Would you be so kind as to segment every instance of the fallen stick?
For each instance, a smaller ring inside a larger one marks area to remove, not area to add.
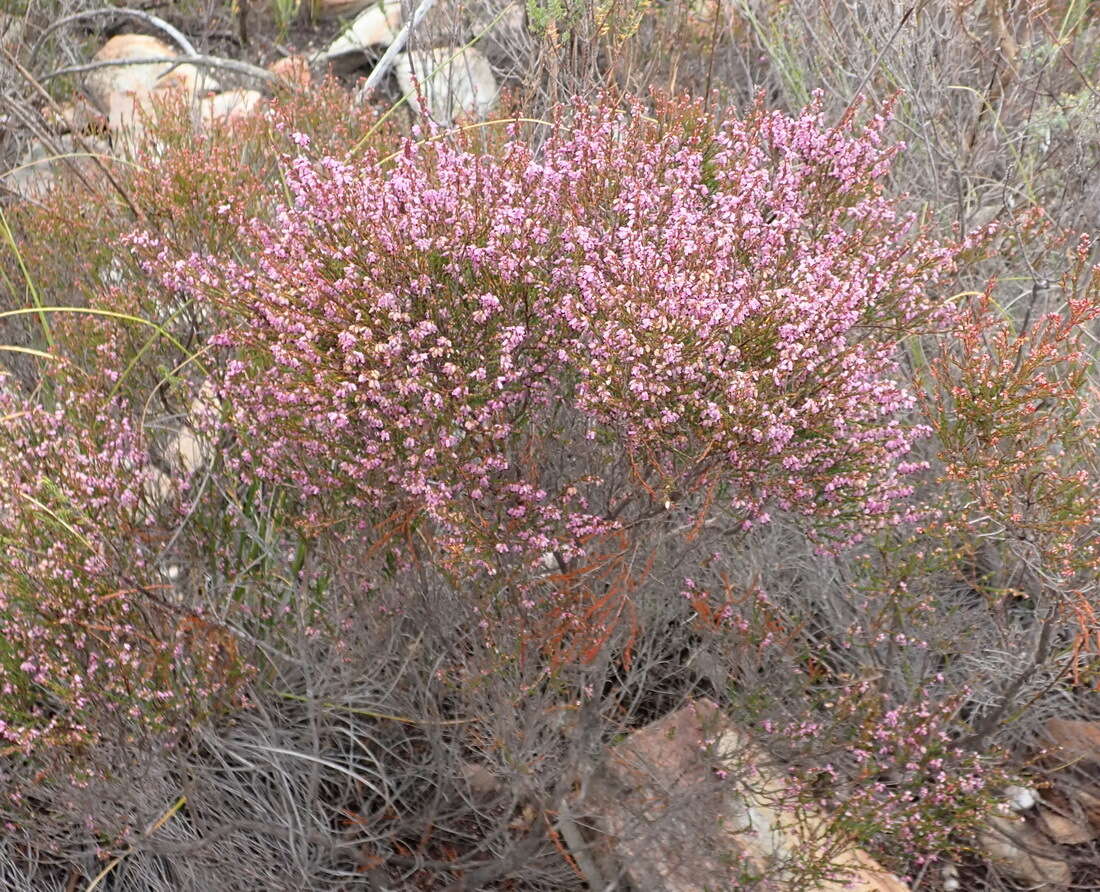
[[[103,68],[136,65],[161,64],[170,64],[172,69],[185,64],[230,71],[270,83],[277,79],[276,75],[265,69],[235,60],[199,55],[172,58],[154,57],[134,59],[106,60],[65,67],[42,76],[39,80],[43,83],[63,75],[81,73]]]
[[[49,34],[72,22],[103,16],[116,15],[127,16],[141,20],[163,32],[176,42],[187,56],[196,57],[200,55],[185,35],[169,23],[154,15],[135,9],[110,7],[76,13],[62,18],[52,23],[42,32],[31,53],[29,61],[32,65]]]

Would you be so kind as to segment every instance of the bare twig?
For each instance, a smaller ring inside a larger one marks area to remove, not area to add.
[[[137,65],[160,64],[170,64],[172,69],[184,64],[230,71],[270,83],[276,80],[276,76],[265,69],[235,60],[201,55],[174,58],[152,57],[136,59],[106,60],[65,67],[46,74],[40,79],[43,83],[63,75],[81,73],[104,68]]]
[[[396,58],[402,51],[412,32],[435,4],[436,0],[422,0],[409,20],[402,28],[369,75],[357,95],[357,100],[361,102],[374,90],[395,62]]]
[[[133,200],[107,166],[91,148],[80,134],[75,132],[71,135],[77,143],[89,156],[123,200],[137,219],[142,219],[142,214]],[[0,47],[0,51],[6,56],[9,62],[31,87],[44,98],[54,111],[60,114],[60,108],[54,99],[42,85],[14,56],[6,47]]]
[[[1010,683],[1005,690],[997,707],[978,722],[973,734],[962,740],[959,745],[973,749],[979,749],[984,741],[996,730],[1002,718],[1015,703],[1015,698],[1027,682],[1048,660],[1056,626],[1059,617],[1056,609],[1052,607],[1041,621],[1036,633],[1036,641],[1030,661]]]
[[[50,34],[66,25],[74,22],[98,17],[120,15],[139,19],[160,30],[176,42],[188,57],[196,57],[200,55],[185,35],[166,21],[152,14],[136,9],[111,7],[75,13],[57,20],[44,29],[33,49],[29,58],[29,63],[33,64],[46,39]]]

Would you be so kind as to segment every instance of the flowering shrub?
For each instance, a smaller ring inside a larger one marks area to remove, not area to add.
[[[745,118],[712,123],[693,106],[667,104],[649,119],[636,104],[626,113],[578,106],[555,126],[539,154],[516,137],[491,154],[441,138],[406,144],[394,158],[369,157],[364,164],[292,158],[286,171],[291,200],[272,223],[249,224],[260,253],[251,261],[196,255],[175,260],[150,236],[138,238],[171,288],[219,306],[233,324],[216,342],[233,350],[222,384],[240,446],[235,465],[251,478],[291,485],[301,496],[310,521],[369,523],[394,515],[430,518],[433,541],[458,565],[496,572],[510,554],[527,566],[550,552],[568,562],[593,538],[676,505],[716,507],[747,529],[777,509],[805,516],[819,534],[843,543],[905,518],[907,452],[922,429],[905,424],[913,399],[896,380],[896,343],[935,310],[929,290],[952,270],[958,250],[922,234],[882,193],[881,181],[897,148],[881,145],[882,115],[861,129],[851,118],[830,129],[813,108],[793,119],[756,108]],[[603,471],[620,455],[630,466],[624,479],[610,480]]]
[[[1075,613],[1087,638],[1096,619],[1090,598],[1100,561],[1096,529],[1100,476],[1094,448],[1098,431],[1091,374],[1093,360],[1083,347],[1088,325],[1100,315],[1100,281],[1090,260],[1092,241],[1083,237],[1069,255],[1069,267],[1054,290],[1060,304],[1055,310],[1040,313],[1038,282],[1030,295],[1032,307],[1021,326],[995,308],[991,287],[968,301],[954,318],[951,338],[944,338],[928,369],[930,381],[921,388],[922,406],[940,445],[943,490],[954,495],[942,505],[938,526],[944,534],[977,533],[1006,552],[1004,563],[1018,568],[1013,595],[1041,613],[1051,608]],[[979,587],[1005,591],[1010,580],[1003,577],[977,580]]]
[[[738,558],[724,557],[694,579],[686,580],[683,595],[692,605],[698,623],[720,637],[723,652],[737,653],[741,668],[730,711],[744,725],[752,725],[760,747],[778,757],[789,771],[791,807],[806,805],[829,816],[829,841],[839,852],[854,843],[877,853],[884,863],[902,874],[929,859],[953,856],[968,849],[968,837],[994,806],[997,790],[1013,776],[1002,768],[999,752],[973,749],[965,740],[968,724],[958,715],[973,694],[963,679],[930,670],[929,655],[967,644],[958,635],[950,645],[921,637],[922,633],[950,635],[946,605],[933,604],[927,594],[896,583],[892,592],[884,590],[882,569],[850,562],[860,569],[841,588],[843,601],[820,585],[816,602],[801,608],[782,596],[783,583],[773,577],[774,593],[708,585],[707,577],[720,584]],[[846,603],[851,620],[825,632],[817,607]],[[810,868],[823,868],[820,851],[802,853]],[[873,594],[859,596],[858,588],[874,586]],[[776,578],[782,575],[782,564],[770,564]],[[890,556],[898,558],[904,552],[897,546]]]
[[[949,697],[926,697],[912,704],[893,704],[865,680],[837,693],[836,700],[827,703],[828,725],[803,720],[779,728],[767,721],[763,730],[780,735],[787,745],[807,747],[816,757],[804,763],[804,775],[824,786],[819,794],[840,832],[880,851],[918,859],[946,855],[959,848],[989,812],[993,798],[990,782],[1003,782],[1002,774],[978,753],[958,746],[956,713],[967,692],[958,692]],[[943,676],[931,681],[942,686]]]
[[[0,690],[4,703],[0,742],[29,752],[43,745],[93,746],[107,727],[129,726],[149,730],[174,730],[227,692],[235,666],[225,661],[233,643],[198,617],[174,604],[158,574],[146,563],[151,536],[143,531],[154,471],[124,403],[98,407],[93,400],[59,390],[52,395],[57,407],[50,410],[18,394],[10,377],[0,377],[0,416],[4,423],[0,449],[5,485],[0,496],[0,539],[6,556],[0,567]]]
[[[290,128],[308,128],[325,151],[346,152],[378,118],[371,108],[356,107],[335,82],[325,82],[307,97],[288,95],[235,130],[194,134],[186,110],[166,108],[149,139],[135,148],[137,163],[118,165],[114,177],[130,204],[58,189],[35,202],[4,209],[4,230],[12,236],[0,253],[0,340],[5,369],[0,372],[0,532],[0,752],[26,757],[26,774],[6,776],[5,792],[14,795],[48,763],[51,781],[90,775],[88,760],[105,741],[132,741],[163,732],[171,739],[213,709],[231,703],[247,670],[221,614],[169,579],[166,547],[182,550],[207,509],[186,478],[171,480],[163,469],[179,470],[168,445],[181,420],[176,398],[188,385],[175,371],[202,367],[186,344],[202,343],[210,334],[208,308],[165,304],[163,288],[150,281],[118,241],[135,226],[134,213],[180,249],[231,250],[237,228],[209,224],[231,195],[253,197],[240,210],[260,215],[272,170],[268,161]],[[216,538],[200,528],[198,538],[220,558]],[[165,420],[149,409],[151,392],[168,415]],[[27,312],[28,294],[51,311]],[[123,769],[100,760],[93,773]]]
[[[96,232],[76,227],[86,267],[63,281],[63,263],[44,288],[74,290],[72,302],[103,316],[24,309],[6,321],[29,348],[50,347],[50,384],[36,390],[32,358],[11,378],[0,410],[0,467],[13,485],[0,496],[0,534],[12,557],[0,569],[0,630],[7,750],[49,765],[51,754],[107,751],[106,739],[187,740],[186,724],[224,705],[259,736],[245,749],[295,761],[281,734],[310,733],[296,741],[306,758],[271,768],[275,773],[325,766],[327,785],[378,773],[380,793],[347,792],[318,804],[307,792],[317,827],[332,828],[335,813],[372,840],[364,858],[406,857],[425,838],[414,805],[398,829],[385,817],[409,790],[469,786],[456,768],[474,751],[489,764],[519,740],[522,783],[542,792],[540,808],[554,812],[563,774],[556,774],[564,728],[546,715],[599,714],[589,741],[595,746],[704,690],[780,740],[769,748],[790,760],[795,790],[832,814],[839,839],[897,852],[898,869],[960,847],[1002,778],[966,736],[982,741],[982,726],[967,727],[971,680],[957,651],[987,641],[981,624],[991,615],[938,596],[935,577],[953,566],[944,541],[963,534],[967,510],[1007,511],[1009,491],[1043,548],[1042,567],[1065,566],[1066,590],[1084,591],[1093,521],[1081,449],[1085,365],[1069,333],[1091,317],[1091,303],[1031,330],[1030,353],[1006,327],[988,345],[989,302],[956,310],[941,297],[973,241],[943,242],[903,213],[882,185],[898,148],[883,142],[887,114],[827,126],[815,106],[793,119],[756,106],[740,119],[713,120],[686,102],[564,109],[538,143],[515,126],[506,135],[432,133],[394,153],[352,149],[356,133],[305,135],[285,112],[252,123],[265,151],[200,139],[123,177],[144,217],[127,250],[96,246]],[[937,519],[912,494],[922,457],[939,458],[962,507]],[[371,765],[333,742],[376,734],[424,755],[422,765]],[[935,327],[944,349],[925,379],[910,378],[900,362],[900,341]],[[219,445],[180,471],[175,435],[184,423]],[[121,852],[132,818],[104,808],[95,831]],[[812,570],[781,579],[784,563],[806,533],[819,552]],[[1033,465],[1068,472],[1040,481],[1050,513],[1037,512],[1021,485]],[[1040,422],[1050,405],[995,386],[1006,370],[1019,393],[1042,393],[1059,408],[1061,446]],[[210,373],[219,411],[196,412],[199,368]],[[258,717],[271,709],[287,718],[278,730],[279,741],[263,737]],[[446,835],[434,841],[441,875],[460,844]],[[91,799],[53,795],[67,822]],[[223,790],[220,768],[196,768],[204,783]],[[455,729],[453,737],[414,738],[423,726]],[[705,683],[695,677],[698,653],[711,656]],[[175,797],[175,766],[163,770],[162,788]],[[759,550],[768,536],[784,539],[776,554]]]

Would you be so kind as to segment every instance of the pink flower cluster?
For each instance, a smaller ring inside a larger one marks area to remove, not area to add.
[[[5,554],[0,566],[0,690],[4,719],[0,724],[0,748],[13,745],[28,752],[40,745],[75,744],[82,746],[127,727],[166,730],[194,715],[193,706],[218,695],[219,681],[207,688],[203,669],[216,654],[186,643],[201,620],[174,606],[147,560],[156,532],[150,527],[150,483],[155,473],[134,424],[132,407],[91,394],[77,395],[56,384],[43,396],[24,396],[10,378],[0,374],[0,464],[5,485],[0,490],[0,538]]]
[[[430,518],[433,541],[469,565],[492,570],[506,554],[531,562],[546,554],[577,555],[587,541],[670,503],[727,514],[742,526],[767,521],[769,510],[801,513],[821,535],[843,543],[906,518],[907,475],[918,467],[903,460],[921,430],[905,422],[913,400],[896,378],[896,343],[932,313],[931,289],[952,270],[957,250],[919,233],[883,193],[881,180],[896,149],[882,146],[883,116],[860,128],[850,119],[830,128],[813,107],[795,119],[757,107],[744,117],[711,123],[692,105],[669,104],[649,118],[637,104],[622,111],[577,105],[562,116],[538,151],[517,136],[491,152],[449,138],[407,143],[396,157],[363,161],[287,159],[288,201],[273,223],[250,223],[256,255],[242,259],[195,255],[177,259],[148,235],[133,239],[169,287],[222,309],[229,324],[216,342],[233,350],[220,388],[239,447],[233,460],[245,476],[295,487],[315,520],[338,518],[365,525],[400,512]],[[618,461],[629,467],[625,485],[607,473]]]
[[[909,703],[895,704],[868,682],[860,682],[842,691],[829,706],[829,725],[808,720],[782,726],[766,723],[765,731],[797,747],[803,746],[817,753],[808,772],[826,775],[830,794],[821,802],[840,829],[885,851],[919,860],[954,850],[989,813],[994,799],[993,790],[1007,780],[991,759],[959,745],[953,732],[958,704],[970,693],[965,690],[952,697],[914,699]],[[836,760],[837,767],[819,762],[823,755]],[[839,793],[842,775],[847,783]]]

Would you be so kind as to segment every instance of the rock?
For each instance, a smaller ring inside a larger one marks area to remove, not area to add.
[[[40,142],[36,141],[26,150],[12,169],[0,175],[0,187],[15,193],[22,198],[34,200],[43,197],[55,185],[54,166],[60,162],[49,160],[55,153]]]
[[[88,133],[104,133],[108,128],[108,118],[93,105],[79,96],[75,101],[61,104],[56,107],[48,107],[43,111],[44,116],[59,132]]]
[[[448,127],[462,114],[483,119],[496,103],[499,91],[491,66],[483,54],[472,48],[441,47],[401,54],[395,64],[395,74],[402,93],[408,96],[411,105],[418,114],[427,116],[438,123]]]
[[[215,94],[200,100],[199,113],[199,123],[204,130],[217,126],[233,126],[253,114],[263,99],[262,95],[254,90],[239,89]]]
[[[852,849],[837,858],[837,865],[848,871],[846,879],[820,882],[811,887],[812,892],[909,892],[909,886],[894,875],[887,871],[867,853],[860,849]]]
[[[526,29],[526,4],[507,0],[487,0],[475,6],[467,34],[471,37],[480,35],[477,46],[489,59],[506,68],[518,58],[523,58],[532,40]]]
[[[1066,764],[1074,764],[1078,763],[1100,765],[1100,722],[1059,719],[1055,718],[1047,721],[1044,729],[1048,743],[1048,755]]]
[[[155,467],[150,467],[144,480],[143,488],[145,495],[149,502],[150,510],[147,517],[151,519],[155,516],[155,511],[171,499],[177,490],[177,485],[172,478]]]
[[[682,8],[685,18],[682,25],[684,38],[697,41],[710,39],[715,27],[715,18],[722,15],[720,0],[688,0]]]
[[[221,413],[221,404],[216,395],[213,384],[207,379],[189,405],[186,420],[181,423],[176,433],[165,446],[163,456],[173,473],[169,475],[151,465],[143,487],[152,509],[160,508],[178,492],[178,480],[189,478],[214,457],[213,445],[205,432]]]
[[[317,19],[330,19],[357,13],[369,6],[378,0],[312,0],[311,9],[313,17]]]
[[[182,425],[175,439],[166,451],[165,456],[174,466],[179,468],[183,476],[189,476],[203,465],[208,456],[204,443],[190,426]]]
[[[380,0],[362,11],[340,34],[318,58],[319,61],[327,61],[350,54],[361,54],[370,47],[387,46],[393,41],[402,24],[402,13],[400,0]]]
[[[98,170],[93,160],[87,157],[86,151],[71,134],[66,134],[55,138],[56,149],[40,141],[34,141],[13,169],[0,175],[0,187],[10,190],[24,198],[33,200],[41,198],[57,185],[61,177],[72,172],[72,164],[78,165],[84,176],[96,176]],[[86,137],[83,142],[93,152],[107,156],[111,154],[110,148],[104,140]],[[56,158],[59,152],[66,155],[75,154],[76,158]]]
[[[157,112],[153,99],[153,93],[144,89],[140,91],[116,91],[109,94],[107,111],[108,129],[117,143],[127,138],[137,138],[145,129],[146,125],[155,121]]]
[[[1006,788],[1004,791],[1005,798],[1010,808],[1017,813],[1025,812],[1029,810],[1036,804],[1037,800],[1034,791],[1028,788],[1013,785]]]
[[[113,146],[117,152],[134,150],[143,140],[144,135],[150,127],[154,127],[162,115],[188,114],[192,111],[190,97],[185,87],[169,80],[164,87],[151,91],[143,90],[111,93],[109,102],[107,124]],[[156,139],[147,144],[159,154],[167,148]]]
[[[1079,807],[1090,824],[1094,829],[1100,832],[1100,787],[1095,786],[1086,788],[1078,784],[1069,785],[1067,792],[1074,804]]]
[[[5,52],[18,57],[24,40],[26,31],[24,19],[14,15],[0,12],[0,82],[17,82],[21,77],[15,69],[8,61]],[[8,119],[5,115],[0,122],[0,130],[5,129],[8,124]]]
[[[1066,886],[1071,880],[1070,866],[1061,858],[1058,848],[1032,827],[1022,817],[994,815],[988,818],[985,826],[978,836],[979,845],[989,861],[1013,878],[1037,887]]]
[[[603,817],[613,853],[636,892],[702,892],[706,889],[738,889],[765,875],[784,888],[797,888],[812,892],[907,892],[908,887],[874,861],[867,853],[828,835],[826,815],[809,808],[787,809],[790,798],[785,780],[776,766],[749,745],[714,704],[701,699],[636,732],[613,748],[585,806]],[[827,857],[844,880],[800,883],[792,866],[796,856]]]
[[[112,97],[114,93],[141,95],[158,90],[182,90],[189,99],[201,92],[215,87],[215,81],[191,65],[181,64],[174,67],[170,61],[163,62],[110,67],[93,70],[86,75],[85,86],[94,103],[102,110],[109,111]],[[169,45],[154,37],[137,34],[121,34],[111,38],[93,57],[93,61],[111,61],[153,58],[169,60],[177,59],[178,55]]]
[[[1039,824],[1042,830],[1055,842],[1062,845],[1076,845],[1088,842],[1095,838],[1097,834],[1093,828],[1085,824],[1056,813],[1046,808],[1041,808],[1039,814]]]
[[[287,86],[305,89],[311,86],[312,76],[308,62],[303,56],[293,55],[282,58],[267,66],[267,70],[276,76],[280,82]]]

